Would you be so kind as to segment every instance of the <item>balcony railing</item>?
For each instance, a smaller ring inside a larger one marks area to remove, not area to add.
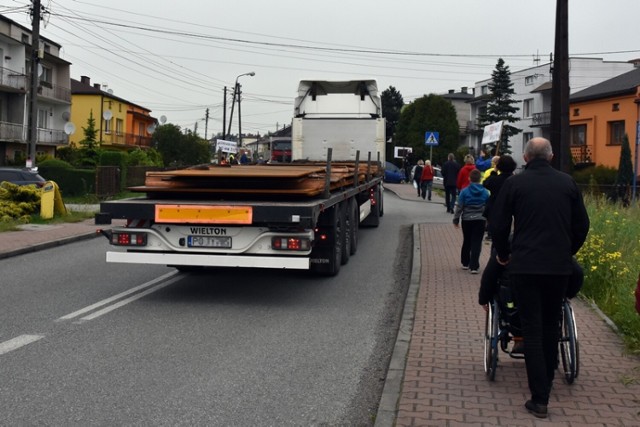
[[[588,145],[571,145],[570,148],[572,157],[574,164],[578,165],[585,164],[593,163],[592,146]]]
[[[70,89],[62,86],[54,85],[49,86],[41,83],[41,84],[38,88],[38,94],[41,96],[54,99],[70,102],[71,100],[71,94]]]
[[[26,141],[27,129],[25,125],[13,123],[5,122],[0,122],[0,140],[7,141],[23,142]]]
[[[24,143],[28,143],[28,129],[27,125],[5,122],[0,122],[0,140]],[[52,129],[38,128],[37,143],[39,144],[56,145],[63,145],[68,143],[68,137],[63,130],[56,130]]]
[[[538,113],[534,113],[532,116],[532,122],[531,127],[546,127],[550,126],[551,122],[551,113],[550,111],[546,111],[544,112]]]
[[[151,147],[152,139],[151,137],[139,135],[129,134],[130,133],[126,134],[126,145],[131,145],[148,148]]]
[[[9,87],[23,91],[26,91],[27,85],[27,79],[25,75],[16,71],[1,67],[0,68],[0,85],[2,86]]]

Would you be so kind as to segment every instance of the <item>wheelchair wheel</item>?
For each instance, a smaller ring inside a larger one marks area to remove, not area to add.
[[[565,299],[562,305],[562,318],[560,344],[560,350],[564,375],[565,381],[571,385],[578,376],[579,370],[579,349],[576,325],[573,310],[569,301]]]
[[[484,370],[490,381],[494,381],[497,365],[498,356],[499,328],[499,311],[498,304],[493,300],[489,305],[489,310],[487,311],[485,323],[484,350]]]

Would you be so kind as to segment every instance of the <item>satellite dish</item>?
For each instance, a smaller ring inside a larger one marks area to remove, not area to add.
[[[149,134],[153,134],[156,128],[156,126],[155,124],[151,124],[147,127],[147,131]]]
[[[110,121],[113,116],[112,111],[110,110],[105,110],[103,113],[103,119],[106,121]]]
[[[64,126],[64,132],[68,135],[75,133],[76,129],[75,125],[71,122],[67,122]]]
[[[62,118],[65,122],[68,121],[69,121],[70,117],[70,113],[68,111],[64,111],[62,114]]]
[[[107,88],[107,92],[110,94],[113,94],[114,93],[113,89],[109,88],[108,90]]]
[[[167,117],[164,115],[163,114],[160,118],[160,120],[161,124],[165,124],[166,120],[167,122]]]
[[[38,66],[37,68],[38,72],[38,76],[41,77],[44,71],[44,67],[39,63],[38,62]]]

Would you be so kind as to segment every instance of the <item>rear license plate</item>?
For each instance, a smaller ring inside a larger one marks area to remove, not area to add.
[[[189,235],[187,241],[188,247],[216,248],[232,248],[232,237],[208,236],[197,236]]]

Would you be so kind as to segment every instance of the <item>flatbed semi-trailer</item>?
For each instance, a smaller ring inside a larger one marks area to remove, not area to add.
[[[237,267],[307,269],[320,274],[335,275],[357,250],[359,226],[378,226],[383,210],[384,123],[375,81],[344,82],[302,81],[297,99],[292,142],[294,155],[292,163],[284,165],[207,165],[176,171],[147,173],[145,185],[130,189],[145,194],[140,197],[101,203],[100,213],[96,217],[96,223],[110,223],[111,219],[126,219],[126,226],[103,231],[112,245],[121,249],[107,252],[107,262],[172,265],[181,270],[199,267]],[[331,126],[323,139],[321,135],[322,123],[329,116]],[[346,97],[343,101],[321,98],[331,94]],[[332,110],[328,116],[323,111],[326,105]],[[334,150],[339,154],[337,159],[333,157]]]

